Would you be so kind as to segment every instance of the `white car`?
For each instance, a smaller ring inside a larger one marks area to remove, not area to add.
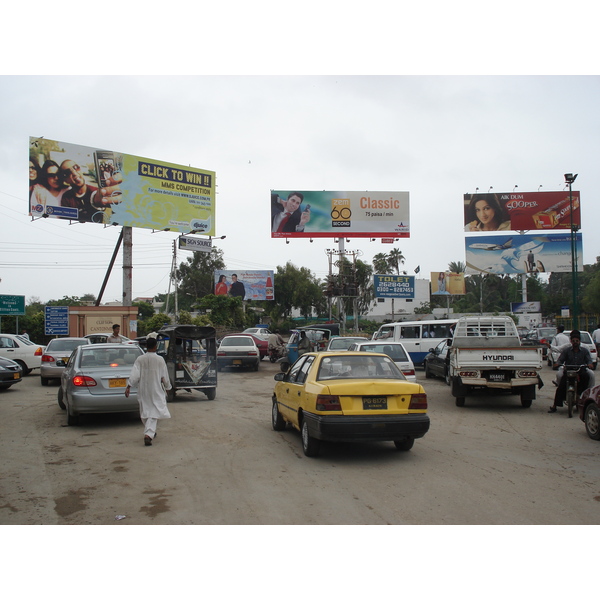
[[[397,342],[373,341],[367,341],[363,342],[354,342],[347,351],[371,352],[387,354],[400,369],[408,381],[415,383],[417,379],[414,365],[402,343]]]
[[[95,333],[85,335],[84,337],[90,340],[92,344],[103,343],[107,343],[108,338],[112,336],[112,333]],[[136,341],[126,337],[122,335],[118,335],[121,340],[121,343],[125,344],[129,344],[138,345]]]
[[[245,329],[242,333],[253,334],[263,339],[268,341],[268,337],[272,333],[269,329],[260,327],[253,327]]]
[[[260,353],[253,338],[248,335],[234,335],[236,334],[223,337],[217,349],[217,368],[219,371],[224,367],[248,367],[255,371],[258,371],[260,360]]]
[[[330,338],[325,351],[330,352],[344,351],[349,350],[350,346],[358,343],[365,342],[369,341],[368,338],[362,337],[338,336]]]
[[[16,362],[21,366],[24,375],[28,375],[33,369],[40,368],[41,364],[41,358],[46,346],[35,344],[28,339],[18,335],[2,333],[0,335],[0,356],[10,359]]]
[[[598,355],[596,347],[589,332],[585,331],[581,331],[581,346],[586,347],[589,351],[592,357],[593,365],[593,369],[596,369],[598,361]],[[559,346],[555,346],[551,345],[547,357],[547,364],[556,370],[558,367],[557,362],[562,350],[570,345],[570,343]],[[570,331],[563,331],[568,336],[570,336]]]

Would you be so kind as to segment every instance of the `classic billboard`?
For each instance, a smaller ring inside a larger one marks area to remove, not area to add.
[[[431,290],[431,295],[465,295],[466,291],[465,286],[464,273],[454,273],[447,271],[443,272],[430,272]]]
[[[49,217],[89,222],[183,232],[193,232],[215,235],[215,173],[213,172],[105,150],[39,138],[30,138],[29,214],[34,217]]]
[[[311,191],[271,190],[271,237],[276,238],[282,237],[315,238],[319,237],[378,238],[410,238],[409,213],[409,192],[370,191]]]
[[[580,192],[573,190],[571,198],[567,190],[557,192],[501,193],[464,194],[464,217],[465,231],[469,232],[502,231],[512,230],[517,231],[536,230],[571,229],[571,204],[573,209],[573,224],[579,226],[581,222],[580,205]]]
[[[503,274],[549,272],[571,272],[571,233],[550,233],[548,234],[535,234],[492,236],[466,236],[465,241],[466,253],[467,273],[488,273]],[[578,261],[577,270],[583,271],[583,261],[582,240],[581,233],[577,233],[576,240]]]
[[[219,270],[214,272],[214,291],[215,295],[227,295],[235,297],[239,297],[243,300],[274,300],[274,289],[273,284],[274,278],[274,274],[273,270],[261,271],[233,270]]]
[[[375,298],[415,298],[415,277],[402,275],[374,275],[374,286]]]

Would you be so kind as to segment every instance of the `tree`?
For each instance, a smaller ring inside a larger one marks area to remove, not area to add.
[[[230,327],[243,327],[245,323],[242,301],[239,297],[233,297],[221,295],[208,294],[198,301],[198,308],[206,311],[210,311],[210,320],[213,326]]]
[[[461,274],[459,273],[464,273],[466,269],[466,264],[463,262],[459,262],[461,261],[455,262],[453,261],[448,264],[448,268],[449,272],[454,273]]]
[[[397,275],[401,274],[400,273],[400,265],[405,263],[405,258],[402,253],[398,248],[393,248],[390,252],[388,256],[388,263],[391,269],[395,270]]]
[[[299,309],[304,316],[309,316],[314,308],[318,312],[325,311],[326,304],[320,281],[314,276],[310,270],[304,267],[299,268],[288,261],[284,267],[278,266],[274,275],[275,295],[275,301],[269,302],[270,306],[266,309],[275,321],[290,318],[293,308]]]

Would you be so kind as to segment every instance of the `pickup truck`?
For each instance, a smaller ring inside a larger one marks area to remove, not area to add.
[[[456,405],[460,407],[464,406],[466,396],[484,393],[511,393],[520,395],[521,405],[525,408],[529,408],[536,395],[536,387],[543,385],[539,375],[543,362],[541,347],[522,346],[515,323],[510,317],[503,316],[460,317],[456,325],[449,353],[449,372],[452,394],[455,398]]]

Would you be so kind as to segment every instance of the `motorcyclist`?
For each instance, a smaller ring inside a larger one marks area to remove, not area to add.
[[[590,370],[594,364],[590,353],[586,347],[582,347],[580,341],[581,335],[578,330],[572,330],[570,334],[570,340],[571,344],[562,350],[557,362],[558,366],[567,365],[574,365],[585,366]],[[555,413],[558,405],[562,407],[566,397],[567,376],[561,377],[556,391],[553,405],[549,408],[548,413]],[[586,369],[579,370],[579,378],[577,384],[577,395],[583,392],[589,385],[589,375]]]
[[[270,354],[272,351],[276,352],[276,356],[279,358],[285,355],[285,343],[280,333],[279,329],[277,329],[272,333],[268,337],[268,349]]]

